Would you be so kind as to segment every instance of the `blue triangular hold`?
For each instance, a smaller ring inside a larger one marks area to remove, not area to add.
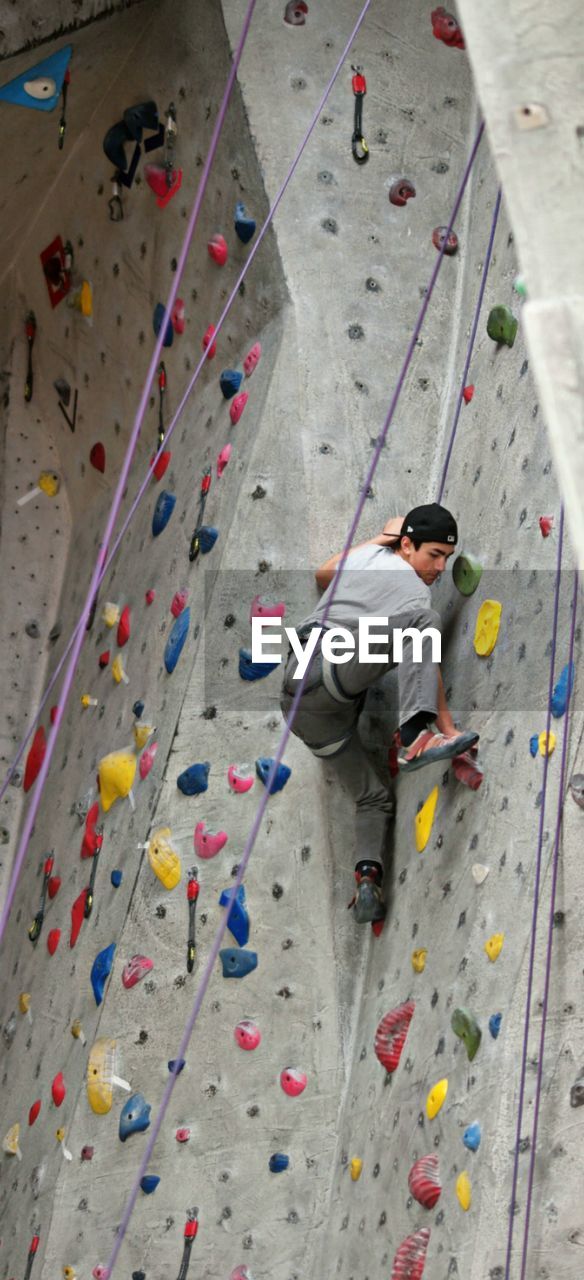
[[[242,679],[248,681],[254,681],[265,678],[280,665],[280,659],[273,662],[253,662],[251,650],[240,648],[239,653],[239,674]]]
[[[29,68],[23,73],[0,87],[0,99],[13,104],[47,112],[53,110],[59,101],[65,75],[73,50],[72,45],[66,45],[56,53]]]

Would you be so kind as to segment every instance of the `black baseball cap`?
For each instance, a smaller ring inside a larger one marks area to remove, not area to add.
[[[458,539],[457,523],[453,516],[445,507],[432,503],[414,508],[405,517],[400,533],[400,538],[406,535],[417,541],[427,542],[432,541],[451,544],[455,545]]]

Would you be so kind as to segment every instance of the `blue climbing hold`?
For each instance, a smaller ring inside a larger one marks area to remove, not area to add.
[[[165,529],[173,513],[176,503],[176,496],[168,491],[163,490],[160,494],[157,500],[153,515],[152,526],[152,533],[155,538]]]
[[[210,762],[194,763],[181,773],[177,779],[177,787],[184,794],[189,796],[200,794],[208,789],[208,778],[210,767]]]
[[[170,674],[174,671],[185,643],[190,623],[190,608],[186,607],[176,620],[173,626],[165,648],[164,661],[167,673]]]
[[[134,715],[136,719],[140,719],[144,711],[145,703],[141,700],[137,700],[133,705],[132,710]]]
[[[215,544],[219,535],[218,529],[212,526],[203,526],[198,530],[200,550],[202,554],[207,554]]]
[[[235,938],[240,947],[244,947],[249,940],[250,926],[249,917],[246,905],[245,889],[242,884],[237,891],[229,919],[228,927]],[[221,892],[219,906],[228,907],[233,896],[233,889],[229,888]]]
[[[274,1153],[269,1160],[269,1168],[272,1173],[279,1173],[285,1171],[289,1166],[289,1158],[287,1155],[280,1153]]]
[[[181,1073],[184,1068],[186,1064],[186,1060],[181,1058],[176,1060],[168,1060],[167,1065],[168,1069],[171,1074],[175,1073],[175,1069],[177,1077]]]
[[[269,789],[270,795],[283,789],[291,775],[291,769],[283,763],[279,763]],[[263,757],[259,757],[256,761],[256,774],[266,787],[268,786],[268,779],[270,771],[274,762],[273,758]]]
[[[135,1093],[127,1100],[122,1109],[119,1122],[119,1138],[123,1142],[132,1134],[145,1131],[150,1126],[150,1117],[151,1107],[141,1093]]]
[[[48,112],[52,111],[58,103],[67,69],[73,50],[72,45],[66,45],[55,53],[29,68],[26,71],[0,87],[0,100],[30,108]]]
[[[530,736],[529,745],[530,755],[534,758],[537,756],[539,747],[539,734],[534,734]]]
[[[225,399],[230,399],[236,394],[240,387],[243,377],[243,373],[237,370],[231,369],[224,369],[220,375],[220,384],[221,390]]]
[[[112,943],[106,948],[99,952],[94,961],[92,966],[90,978],[97,1007],[101,1004],[103,997],[106,982],[111,972],[116,948],[116,943]]]
[[[243,244],[248,243],[254,235],[256,228],[256,221],[246,215],[244,204],[241,202],[237,202],[235,208],[235,217],[234,224],[236,233]]]
[[[239,653],[239,674],[242,679],[249,681],[255,681],[266,677],[280,665],[279,660],[274,662],[253,662],[251,650],[240,648]]]
[[[160,1177],[156,1175],[145,1175],[140,1182],[140,1186],[143,1192],[148,1195],[152,1194],[156,1189],[160,1182]]]
[[[220,951],[219,955],[222,963],[223,975],[226,978],[242,978],[257,968],[258,962],[258,958],[257,953],[239,948],[225,948]]]
[[[466,1147],[473,1152],[477,1151],[481,1141],[481,1129],[479,1124],[476,1122],[466,1128],[463,1135],[463,1142]]]
[[[118,869],[114,869],[111,873],[111,883],[114,888],[118,888],[122,884],[123,875],[122,871]]]
[[[502,1013],[499,1012],[491,1016],[489,1020],[489,1030],[493,1038],[497,1039],[500,1032],[502,1021]]]
[[[558,718],[564,715],[567,707],[569,697],[572,691],[574,682],[574,667],[573,663],[568,663],[564,668],[554,689],[551,702],[551,710],[554,717]]]
[[[167,315],[166,309],[162,303],[158,303],[154,309],[153,318],[153,326],[155,334],[158,337],[163,326],[165,325],[165,329],[163,343],[163,347],[171,347],[173,342],[174,332],[172,321]]]

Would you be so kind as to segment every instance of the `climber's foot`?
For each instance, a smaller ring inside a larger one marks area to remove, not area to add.
[[[479,733],[468,731],[449,737],[439,732],[424,728],[418,735],[412,744],[406,748],[400,748],[397,762],[401,772],[411,772],[434,762],[459,756],[475,744],[479,738]]]
[[[386,915],[386,906],[382,898],[381,883],[383,875],[383,869],[379,862],[371,860],[361,860],[355,866],[355,878],[357,885],[355,897],[350,905],[354,908],[354,918],[358,924],[376,923],[384,920]]]

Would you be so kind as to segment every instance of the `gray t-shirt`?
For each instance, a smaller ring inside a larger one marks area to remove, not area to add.
[[[406,613],[412,609],[431,608],[431,596],[430,589],[407,562],[388,548],[377,544],[371,544],[350,551],[336,589],[335,596],[327,617],[327,627],[337,624],[351,628],[357,628],[359,618],[365,616],[392,617]],[[324,592],[318,604],[301,626],[317,625],[321,623],[332,592],[332,582]]]

